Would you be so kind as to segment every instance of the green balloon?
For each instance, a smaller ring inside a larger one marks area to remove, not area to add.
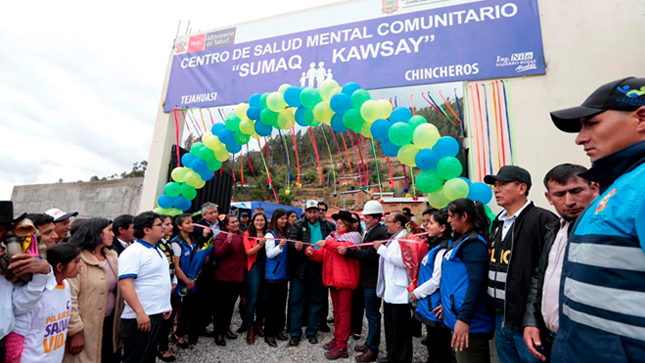
[[[371,99],[371,97],[367,91],[363,89],[359,89],[355,91],[354,91],[352,95],[351,96],[351,102],[354,108],[360,111],[362,104]]]
[[[456,178],[446,181],[443,190],[444,194],[448,200],[453,201],[457,199],[464,198],[468,197],[469,189],[468,183],[464,180],[460,178]]]
[[[313,109],[315,105],[322,101],[322,98],[318,89],[314,88],[306,87],[300,94],[300,101],[302,105],[309,109]]]
[[[235,142],[239,144],[239,145],[243,145],[248,143],[250,139],[250,135],[245,134],[238,130],[238,131],[235,132],[234,138]]]
[[[260,99],[260,104],[265,110],[267,107],[267,99],[270,94],[271,93],[267,93],[269,92],[262,94],[261,98]]]
[[[214,158],[212,159],[207,161],[207,165],[210,171],[217,171],[221,168],[222,164],[223,163]]]
[[[185,197],[185,198],[189,200],[193,200],[196,197],[197,193],[196,188],[186,184],[182,184],[181,187],[181,195]]]
[[[204,147],[200,154],[200,157],[207,162],[215,158],[215,154],[214,151],[206,147]]]
[[[311,109],[306,109],[304,113],[304,121],[306,125],[315,127],[316,126],[320,124],[320,122],[315,119],[313,112]]]
[[[412,130],[416,129],[417,126],[427,123],[427,121],[424,117],[419,115],[414,115],[408,122],[408,124],[414,129]]]
[[[191,147],[191,153],[201,158],[205,148],[207,148],[204,144],[200,142],[195,142]]]
[[[436,171],[439,176],[444,179],[448,180],[459,177],[464,169],[459,161],[459,160],[454,157],[447,156],[440,159],[437,164]]]
[[[416,186],[421,192],[426,193],[433,193],[440,189],[443,181],[436,173],[432,171],[423,171],[417,175],[416,180]]]
[[[401,122],[397,122],[391,126],[388,132],[388,137],[390,141],[394,144],[398,146],[403,146],[410,143],[412,139],[413,130],[411,126],[406,123]]]
[[[170,197],[178,197],[181,192],[181,187],[182,183],[174,182],[168,182],[164,187],[164,194],[165,194]]]
[[[239,125],[241,121],[234,112],[232,112],[227,115],[227,118],[225,122],[225,125],[228,130],[232,132],[239,130]]]
[[[361,128],[365,121],[362,118],[359,111],[353,108],[345,112],[342,119],[345,126],[350,129],[356,132],[360,132]]]
[[[171,208],[170,210],[169,208],[167,215],[175,216],[180,215],[184,213],[183,211],[177,208]]]
[[[272,110],[267,109],[263,109],[261,112],[260,117],[261,122],[262,122],[269,125],[274,125],[277,121],[279,113],[271,111]]]
[[[440,189],[436,191],[435,192],[428,195],[428,203],[434,208],[438,209],[442,209],[446,207],[449,203],[450,202],[445,196],[442,189]]]

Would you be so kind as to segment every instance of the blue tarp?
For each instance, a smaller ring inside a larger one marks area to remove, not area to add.
[[[302,210],[300,208],[272,203],[259,201],[254,201],[250,202],[245,202],[231,203],[231,213],[236,209],[245,210],[251,214],[254,209],[259,207],[264,209],[265,213],[270,220],[274,211],[279,208],[286,209],[284,210],[289,211],[294,210],[297,214],[298,218],[300,218],[302,214]]]

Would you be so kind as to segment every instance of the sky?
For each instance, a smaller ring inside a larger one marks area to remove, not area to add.
[[[189,20],[191,33],[227,26],[284,13],[337,2],[337,0],[275,0],[269,1],[248,0],[235,2],[213,1],[113,1],[101,4],[76,1],[57,2],[45,1],[13,2],[6,7],[0,19],[0,152],[0,200],[10,199],[14,185],[54,183],[61,179],[66,182],[87,181],[94,175],[101,177],[132,170],[132,163],[148,159],[154,125],[169,55],[181,20],[180,35],[186,34]]]

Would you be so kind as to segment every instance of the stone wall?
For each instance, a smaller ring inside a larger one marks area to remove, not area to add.
[[[12,195],[12,200],[14,204],[14,211],[16,215],[26,212],[43,212],[51,208],[58,208],[67,212],[78,210],[80,218],[102,217],[112,219],[121,214],[129,214],[136,215],[140,204],[143,182],[144,177],[104,181],[65,183],[43,184],[15,186]]]

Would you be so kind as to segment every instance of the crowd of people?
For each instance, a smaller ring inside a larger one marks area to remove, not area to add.
[[[645,79],[627,78],[600,87],[581,106],[551,113],[555,125],[565,132],[578,132],[576,143],[583,145],[593,164],[592,168],[567,163],[554,166],[543,178],[546,198],[558,215],[535,205],[528,197],[533,184],[530,172],[519,166],[504,166],[483,180],[492,186],[500,213],[491,222],[481,203],[464,198],[451,201],[446,208],[424,210],[419,226],[409,211],[386,211],[378,201],[368,201],[360,214],[341,209],[328,220],[326,203],[308,199],[302,217],[280,208],[268,215],[260,207],[250,213],[220,215],[219,206],[205,202],[196,221],[190,213],[171,217],[148,212],[118,216],[112,221],[102,218],[70,220],[78,214],[55,209],[14,218],[12,202],[0,202],[0,268],[0,356],[7,362],[134,362],[175,361],[168,340],[183,350],[207,336],[221,347],[246,332],[246,343],[254,344],[259,336],[273,349],[283,340],[288,347],[297,347],[304,336],[310,344],[318,344],[318,333],[334,325],[333,338],[322,345],[321,355],[330,360],[349,357],[348,339],[360,339],[364,315],[369,327],[364,343],[354,347],[356,362],[412,362],[413,335],[425,324],[428,362],[490,362],[489,342],[494,338],[500,362],[645,361],[645,321],[642,315],[645,273],[645,103],[626,99],[620,89],[645,87]],[[419,252],[417,276],[410,276],[409,256],[410,244]],[[242,324],[235,333],[230,326],[237,302]],[[385,336],[386,355],[379,357],[381,328]]]

